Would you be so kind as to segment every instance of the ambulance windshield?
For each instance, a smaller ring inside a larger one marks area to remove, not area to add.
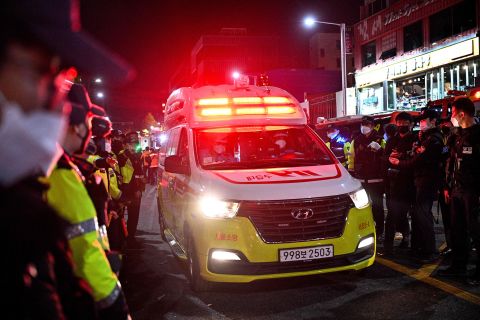
[[[238,127],[207,129],[200,129],[195,131],[196,154],[198,162],[206,170],[238,169],[252,169],[286,167],[315,166],[332,164],[336,161],[331,157],[325,146],[317,136],[303,126],[258,126],[256,127]]]

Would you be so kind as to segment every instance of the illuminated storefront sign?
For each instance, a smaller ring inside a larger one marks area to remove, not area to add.
[[[462,1],[460,0],[403,0],[394,3],[386,9],[359,22],[354,26],[355,38],[356,44],[360,46],[374,39],[378,36],[387,32],[401,28],[422,18],[431,16],[433,14]]]
[[[398,9],[398,10],[386,13],[384,17],[384,25],[386,26],[391,23],[404,17],[408,17],[414,12],[436,1],[437,0],[421,0],[411,3],[406,3],[403,8]]]
[[[474,38],[424,54],[398,62],[394,62],[386,66],[384,65],[372,68],[370,67],[368,71],[357,73],[356,78],[357,87],[364,87],[373,84],[379,83],[386,80],[392,80],[419,72],[420,71],[427,70],[475,56],[479,55],[479,38]]]

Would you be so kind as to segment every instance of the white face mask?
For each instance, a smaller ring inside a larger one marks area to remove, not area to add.
[[[57,142],[62,140],[65,134],[66,124],[66,119],[62,114],[45,111],[37,111],[26,114],[18,106],[4,101],[2,108],[2,120],[0,124],[0,147],[2,151],[0,154],[0,167],[6,169],[0,171],[0,184],[8,186],[33,173],[38,173],[41,169],[41,173],[49,175],[51,171],[63,152]]]
[[[105,142],[105,151],[109,153],[111,153],[111,143],[109,142]]]
[[[450,120],[453,126],[456,127],[460,127],[460,125],[457,119],[453,117],[451,117],[451,120]]]
[[[361,133],[365,135],[369,134],[370,133],[372,129],[370,127],[366,126],[364,126],[362,125],[360,129]]]

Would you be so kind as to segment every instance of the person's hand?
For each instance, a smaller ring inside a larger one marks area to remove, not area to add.
[[[445,203],[448,204],[450,203],[450,197],[449,190],[444,189],[446,190],[442,191],[444,192],[444,195]]]
[[[107,164],[111,167],[113,167],[118,164],[118,161],[115,159],[111,157],[107,157],[106,160]]]
[[[425,151],[425,147],[423,146],[421,146],[417,148],[416,147],[415,152],[419,154],[424,152]]]
[[[393,165],[398,165],[400,161],[399,159],[393,157],[389,157],[389,162]]]
[[[381,147],[381,145],[375,141],[373,141],[367,146],[369,147],[376,151],[378,151]]]
[[[117,212],[114,210],[110,210],[110,214],[112,218],[113,219],[117,219],[119,217]]]

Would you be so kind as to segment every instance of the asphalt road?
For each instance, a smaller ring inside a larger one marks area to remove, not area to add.
[[[185,274],[185,266],[174,257],[169,248],[160,238],[155,194],[156,190],[149,186],[143,197],[138,232],[139,248],[127,250],[121,279],[133,319],[351,319],[476,319],[480,319],[480,287],[470,286],[461,279],[447,279],[436,276],[436,271],[445,267],[447,262],[441,259],[432,265],[423,265],[413,260],[405,253],[391,259],[377,258],[375,264],[362,274],[342,273],[306,277],[264,281],[240,285],[220,285],[214,291],[197,294],[190,289]],[[441,224],[435,226],[439,248],[443,242]]]

